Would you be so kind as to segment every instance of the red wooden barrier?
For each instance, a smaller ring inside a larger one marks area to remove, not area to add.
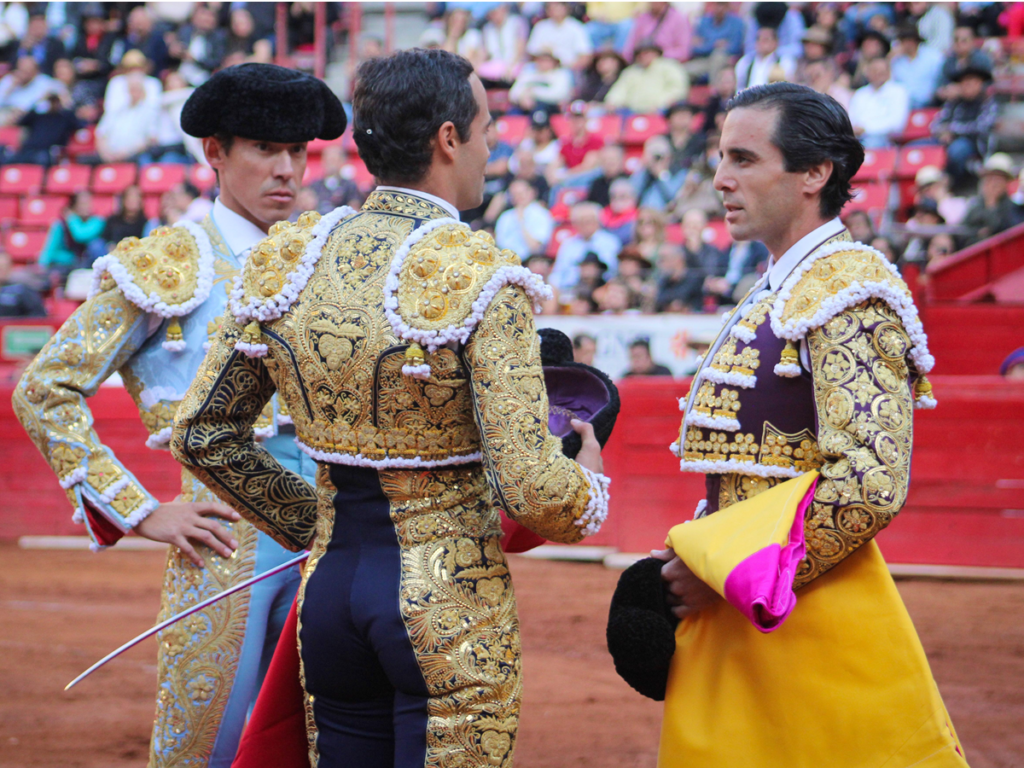
[[[879,543],[890,562],[1011,567],[1024,567],[1024,386],[993,377],[939,376],[932,380],[940,408],[915,412],[915,445],[909,501],[893,525],[879,536]],[[627,552],[642,552],[661,546],[668,528],[691,517],[697,501],[703,497],[703,476],[682,472],[667,447],[676,438],[680,420],[677,399],[685,394],[689,383],[667,379],[621,381],[622,411],[614,436],[604,451],[605,471],[611,478],[611,514],[602,531],[586,543],[612,546]],[[82,534],[82,529],[71,522],[71,511],[50,470],[13,417],[9,388],[0,393],[0,486],[5,503],[0,520],[0,539],[30,534]],[[160,500],[173,498],[179,490],[178,468],[167,452],[144,448],[146,435],[131,399],[121,388],[105,388],[90,401],[101,438]]]

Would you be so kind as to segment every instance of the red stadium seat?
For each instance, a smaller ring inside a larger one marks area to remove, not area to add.
[[[616,114],[588,117],[587,124],[588,131],[604,138],[606,142],[618,142],[622,129],[622,118]],[[565,138],[569,132],[568,116],[561,114],[552,115],[551,124],[559,140]]]
[[[551,208],[550,212],[553,218],[558,222],[567,222],[570,217],[570,210],[573,205],[586,199],[587,193],[587,189],[578,187],[564,187],[557,193],[554,205]]]
[[[185,181],[186,169],[184,165],[173,163],[155,163],[142,167],[139,176],[139,183],[141,191],[145,194],[162,194],[181,182]]]
[[[642,164],[642,157],[643,151],[641,146],[627,146],[625,154],[625,168],[627,173],[631,174],[638,170]]]
[[[667,122],[663,116],[656,113],[644,115],[632,115],[626,119],[622,137],[623,143],[629,145],[643,145],[646,140],[652,136],[667,133]]]
[[[37,193],[42,187],[44,172],[43,166],[27,165],[9,165],[4,167],[0,173],[0,194],[8,194],[21,195]]]
[[[36,261],[45,243],[47,236],[47,230],[28,230],[13,228],[4,235],[4,246],[8,253],[14,261],[25,263]]]
[[[0,145],[9,147],[13,149],[19,148],[21,143],[21,128],[16,125],[12,126],[8,126],[0,127]]]
[[[891,178],[895,171],[897,151],[894,147],[884,149],[866,149],[863,163],[853,181],[876,181]]]
[[[9,224],[17,219],[19,211],[19,198],[15,196],[0,196],[0,224]]]
[[[508,115],[500,118],[496,121],[496,127],[499,139],[504,142],[510,144],[515,147],[524,137],[529,127],[529,118],[523,115]]]
[[[55,194],[70,195],[82,190],[88,189],[89,177],[92,169],[86,165],[71,165],[52,166],[46,174],[45,191],[49,194]]]
[[[896,175],[900,178],[913,179],[920,168],[931,165],[943,169],[946,164],[946,148],[940,145],[908,145],[900,149],[896,165]]]
[[[94,215],[106,218],[112,215],[116,208],[116,197],[112,195],[93,194],[92,209]]]
[[[144,212],[147,218],[154,218],[159,217],[160,213],[161,194],[148,194],[143,196],[143,202]]]
[[[132,163],[118,163],[98,166],[94,170],[90,189],[95,193],[106,194],[120,194],[126,188],[135,183],[137,174],[137,166]]]
[[[192,166],[188,173],[188,178],[191,183],[203,193],[207,192],[215,186],[217,182],[216,172],[211,168],[202,164],[197,164]]]
[[[561,245],[566,239],[574,234],[573,228],[567,224],[556,228],[552,235],[547,248],[547,255],[555,257]]]
[[[939,113],[939,108],[923,108],[913,110],[909,117],[907,125],[903,133],[898,140],[901,143],[906,143],[917,140],[929,138],[931,136],[930,127],[935,117]]]
[[[54,220],[58,218],[68,203],[68,197],[62,195],[58,196],[50,195],[46,196],[34,196],[23,199],[17,225],[23,227],[48,227]]]
[[[889,205],[890,188],[888,183],[878,182],[853,184],[853,198],[844,209],[845,213],[856,211],[876,211],[883,210]]]
[[[342,177],[354,181],[359,189],[364,191],[373,187],[375,183],[375,179],[366,167],[365,163],[357,155],[350,158],[342,168],[341,173]]]
[[[702,233],[702,238],[705,242],[710,244],[723,251],[731,247],[732,241],[725,222],[721,220],[713,220],[708,222]]]
[[[87,126],[76,131],[66,147],[65,152],[69,158],[73,160],[77,159],[80,155],[92,154],[96,152],[95,141],[95,130],[94,126]]]

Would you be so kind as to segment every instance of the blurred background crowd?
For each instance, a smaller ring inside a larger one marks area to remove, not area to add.
[[[923,266],[1024,221],[1015,154],[1023,149],[1024,4],[987,2],[733,3],[427,3],[423,4],[205,3],[49,3],[0,3],[0,316],[46,312],[46,300],[79,297],[73,270],[86,267],[122,237],[145,234],[156,226],[203,218],[216,194],[215,176],[203,163],[200,145],[180,131],[180,109],[192,90],[220,68],[248,61],[274,61],[316,71],[348,102],[358,62],[407,45],[444,48],[467,57],[485,84],[493,115],[485,203],[463,219],[493,233],[500,247],[511,248],[556,290],[544,314],[711,313],[733,303],[765,269],[768,253],[760,243],[731,243],[721,218],[722,202],[713,185],[724,105],[737,89],[782,80],[803,83],[842,102],[869,152],[844,217],[855,238],[878,248],[897,264]],[[374,186],[348,134],[336,142],[314,142],[297,210],[357,205]]]

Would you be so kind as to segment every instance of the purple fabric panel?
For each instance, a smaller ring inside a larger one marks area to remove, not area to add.
[[[571,418],[577,418],[589,422],[609,401],[609,392],[601,379],[580,368],[552,366],[544,366],[543,370],[549,403],[549,429],[554,436],[563,437],[571,432]]]
[[[785,548],[774,543],[752,554],[736,566],[726,579],[724,596],[730,603],[744,614],[759,631],[767,633],[779,628],[795,607],[797,599],[793,587],[796,571],[805,554],[804,527],[806,510],[813,498],[816,481],[807,492],[798,507]]]

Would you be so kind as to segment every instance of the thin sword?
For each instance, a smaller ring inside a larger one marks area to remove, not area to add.
[[[89,675],[124,652],[176,622],[209,606],[226,597],[249,587],[267,578],[302,562],[308,558],[309,554],[304,553],[284,563],[274,567],[245,581],[235,585],[185,610],[147,630],[118,648],[91,666],[67,685],[64,690],[67,691]]]

